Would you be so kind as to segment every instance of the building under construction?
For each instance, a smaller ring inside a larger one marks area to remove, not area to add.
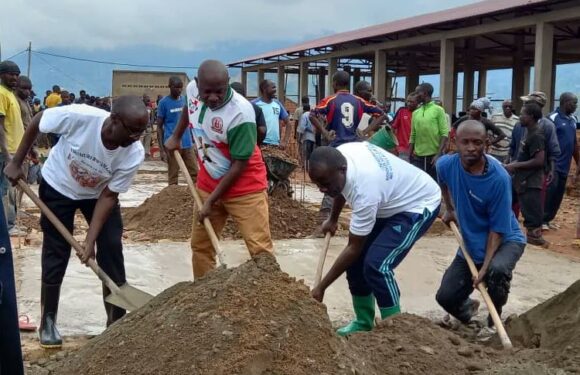
[[[452,114],[463,109],[456,106],[458,96],[463,98],[463,103],[470,103],[475,96],[486,96],[487,70],[512,68],[512,98],[518,110],[521,104],[518,98],[531,89],[544,91],[548,97],[547,110],[553,109],[556,65],[580,62],[580,2],[576,0],[488,0],[469,5],[328,36],[230,63],[230,67],[241,68],[242,82],[247,85],[248,73],[255,72],[259,82],[266,73],[277,73],[278,96],[283,100],[287,75],[298,74],[299,96],[316,94],[317,99],[329,94],[330,79],[337,68],[351,71],[354,82],[363,79],[372,81],[375,96],[381,100],[391,97],[394,78],[404,78],[407,91],[416,87],[421,75],[440,74],[440,97],[447,112]],[[317,76],[317,93],[309,92],[309,76]],[[459,72],[464,74],[463,87],[457,87]],[[533,69],[533,87],[529,84]]]

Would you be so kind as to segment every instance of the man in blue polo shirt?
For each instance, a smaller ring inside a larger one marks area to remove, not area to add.
[[[270,80],[264,80],[259,84],[260,96],[251,102],[255,104],[261,108],[267,125],[267,132],[263,144],[278,146],[283,149],[286,147],[292,135],[292,129],[289,123],[289,115],[283,105],[276,98],[276,94],[277,88],[275,83]],[[281,134],[283,126],[285,129],[285,135],[283,140],[281,140]]]
[[[566,188],[566,184],[571,165],[572,158],[574,158],[576,165],[576,178],[580,175],[579,158],[579,152],[576,134],[576,128],[577,118],[573,115],[577,108],[578,99],[576,95],[570,92],[565,92],[561,94],[559,107],[547,117],[554,123],[556,129],[556,133],[561,152],[555,161],[555,170],[553,182],[548,186],[545,202],[544,215],[542,230],[559,229],[552,221],[555,217],[560,207]]]
[[[513,269],[524,251],[525,240],[511,207],[511,179],[504,167],[494,158],[485,154],[485,150],[489,145],[485,125],[475,120],[469,120],[462,123],[457,129],[456,138],[458,153],[440,157],[436,164],[439,182],[447,208],[443,221],[447,224],[452,221],[458,223],[468,252],[473,259],[479,271],[478,277],[473,278],[466,261],[459,251],[444,275],[436,297],[438,303],[450,314],[462,322],[468,323],[476,313],[479,303],[469,298],[475,287],[482,281],[486,282],[489,294],[499,314],[507,301]],[[488,326],[494,324],[488,316]]]
[[[178,122],[185,103],[185,98],[181,95],[183,88],[183,82],[178,76],[172,76],[169,80],[170,95],[167,96],[160,100],[157,110],[157,118],[156,122],[157,128],[157,135],[159,143],[162,160],[167,160],[168,166],[168,185],[174,185],[178,184],[179,170],[179,166],[173,153],[166,153],[163,146],[167,140],[173,133]],[[181,147],[179,151],[192,179],[195,183],[197,175],[197,167],[195,155],[192,149],[193,145],[190,131],[185,131],[181,139]]]

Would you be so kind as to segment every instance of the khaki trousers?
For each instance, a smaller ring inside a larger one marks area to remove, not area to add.
[[[231,215],[236,224],[252,257],[263,252],[273,253],[273,244],[270,232],[268,206],[268,197],[266,191],[263,191],[242,196],[218,201],[212,208],[209,218],[216,233],[219,238],[225,225],[227,217]],[[216,267],[216,253],[203,224],[198,223],[197,216],[197,206],[194,210],[194,215],[191,242],[194,279],[201,277]],[[201,197],[204,201],[210,194],[198,189]]]
[[[192,148],[187,149],[180,149],[179,152],[184,161],[187,168],[189,174],[194,182],[196,181],[198,171],[197,168],[197,161]],[[177,185],[180,170],[179,165],[175,156],[173,152],[169,152],[167,155],[168,171],[168,185]]]

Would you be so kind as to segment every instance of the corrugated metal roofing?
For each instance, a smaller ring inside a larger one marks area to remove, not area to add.
[[[370,38],[386,35],[413,29],[441,24],[447,22],[457,21],[471,17],[491,14],[514,9],[519,7],[551,2],[548,0],[487,0],[468,5],[398,20],[351,31],[339,33],[329,36],[316,39],[289,47],[265,53],[244,59],[230,64],[231,65],[298,52],[306,50],[325,47]]]

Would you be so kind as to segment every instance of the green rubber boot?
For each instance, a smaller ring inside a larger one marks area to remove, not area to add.
[[[367,296],[352,296],[353,305],[356,318],[347,325],[338,329],[337,334],[341,336],[346,336],[356,332],[372,330],[374,324],[375,310],[375,297],[371,294]]]
[[[390,307],[386,308],[382,308],[378,309],[380,310],[381,319],[383,319],[383,320],[387,318],[401,313],[400,306],[398,305],[397,305]]]

